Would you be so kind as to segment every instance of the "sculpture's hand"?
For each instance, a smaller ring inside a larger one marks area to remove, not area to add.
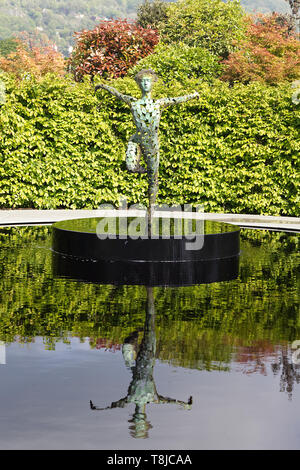
[[[169,106],[173,106],[178,104],[183,103],[195,98],[199,99],[199,94],[198,92],[194,92],[194,93],[177,97],[171,98],[164,98],[157,100],[157,101],[162,108],[168,107]]]
[[[96,93],[97,90],[101,88],[102,90],[103,88],[103,84],[98,84],[97,87],[96,85],[94,90]]]

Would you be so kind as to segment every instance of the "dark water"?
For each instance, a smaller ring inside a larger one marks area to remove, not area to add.
[[[247,230],[241,231],[241,249],[240,274],[238,280],[181,288],[151,288],[128,286],[121,287],[86,284],[66,279],[52,279],[50,227],[25,227],[0,229],[1,286],[0,321],[0,386],[0,449],[193,449],[300,448],[300,340],[300,324],[298,271],[299,267],[298,235]]]

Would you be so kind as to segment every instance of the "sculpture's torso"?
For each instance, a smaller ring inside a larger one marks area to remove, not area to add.
[[[133,118],[137,128],[137,132],[139,132],[142,134],[150,134],[154,135],[158,133],[158,129],[161,115],[160,110],[160,106],[158,102],[151,99],[141,99],[134,101],[131,105],[131,111],[133,115]]]

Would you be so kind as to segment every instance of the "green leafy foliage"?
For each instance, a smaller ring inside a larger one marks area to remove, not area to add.
[[[166,45],[162,43],[159,43],[152,54],[139,61],[130,73],[131,75],[137,73],[139,70],[151,68],[165,81],[176,80],[183,83],[190,78],[198,78],[202,80],[207,80],[220,75],[222,68],[216,56],[206,49],[195,46],[189,46],[184,43]]]
[[[19,44],[19,42],[17,39],[13,38],[6,38],[8,39],[4,39],[0,40],[0,57],[5,57],[16,50]]]
[[[223,58],[227,58],[228,54],[235,49],[234,43],[240,40],[244,37],[245,29],[244,19],[245,13],[238,0],[234,0],[227,2],[220,0],[180,0],[174,3],[170,3],[167,10],[167,19],[159,28],[161,41],[166,43],[183,42],[189,45],[203,47]]]
[[[191,79],[184,84],[173,82],[166,85],[160,80],[155,84],[154,97],[178,96],[197,90],[201,99],[181,105],[169,108],[163,112],[160,126],[161,148],[159,203],[187,203],[204,204],[204,211],[299,216],[299,195],[300,109],[291,99],[293,91],[289,85],[282,84],[276,87],[255,83],[247,86],[239,84],[232,89],[224,82],[201,83],[197,80]],[[127,197],[129,203],[147,203],[147,175],[128,174],[124,166],[126,145],[135,128],[128,106],[102,90],[96,95],[88,80],[81,83],[49,75],[37,82],[33,79],[22,81],[17,87],[12,78],[4,76],[7,91],[6,102],[0,109],[0,207],[67,208],[96,208],[103,202],[118,203],[121,195]],[[138,87],[131,78],[113,80],[113,85],[123,93],[140,97]]]
[[[7,86],[8,100],[2,109],[1,126],[1,202],[16,207],[20,204],[26,207],[94,207],[104,200],[115,200],[115,189],[118,185],[118,165],[111,164],[115,159],[115,154],[122,155],[123,145],[113,134],[108,123],[109,119],[105,120],[97,110],[98,102],[95,96],[91,92],[90,85],[85,83],[76,86],[72,80],[62,80],[50,75],[38,83],[33,79],[23,81],[18,89],[11,81]]]

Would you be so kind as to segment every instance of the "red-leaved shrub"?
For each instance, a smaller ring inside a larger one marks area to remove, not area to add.
[[[86,75],[94,76],[98,74],[106,78],[109,77],[115,78],[125,76],[128,70],[139,60],[150,54],[158,42],[158,34],[156,30],[139,26],[136,23],[125,20],[109,20],[107,21],[102,21],[92,30],[84,30],[76,34],[77,38],[77,42],[70,60],[70,67],[76,80],[79,81]]]

